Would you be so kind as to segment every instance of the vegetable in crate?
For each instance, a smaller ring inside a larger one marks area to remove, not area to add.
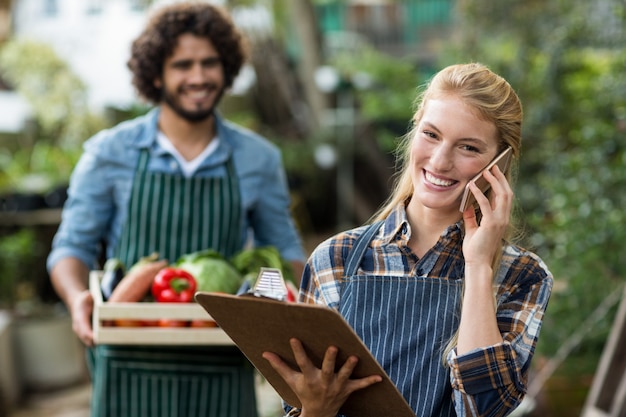
[[[135,264],[131,268],[113,291],[107,302],[140,302],[149,294],[153,280],[159,271],[167,266],[167,260],[157,260],[159,255],[155,253],[149,256],[142,258]]]
[[[243,277],[224,257],[214,250],[205,250],[184,255],[175,262],[174,266],[178,268],[183,269],[193,275],[196,280],[197,286],[197,291],[216,292],[222,292],[232,294],[236,293],[243,281]]]
[[[183,303],[192,302],[197,287],[195,279],[193,275],[181,268],[167,267],[159,271],[154,280],[151,288],[152,294],[157,302],[176,302]]]
[[[296,282],[291,264],[282,258],[277,248],[273,246],[266,246],[262,247],[245,249],[235,254],[230,260],[231,264],[242,274],[252,287],[258,276],[261,267],[276,268],[281,270],[284,279],[293,283]]]
[[[109,258],[105,263],[103,269],[103,273],[101,281],[101,290],[103,297],[104,301],[107,301],[110,297],[114,289],[125,276],[125,267],[119,259],[115,258]]]

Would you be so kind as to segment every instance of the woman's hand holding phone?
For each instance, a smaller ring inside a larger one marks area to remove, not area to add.
[[[460,212],[465,212],[470,206],[475,207],[476,205],[476,198],[470,190],[469,185],[473,183],[478,187],[483,194],[491,187],[490,183],[485,178],[483,174],[487,171],[490,171],[495,166],[497,166],[503,174],[508,170],[512,157],[512,148],[509,146],[492,160],[482,171],[469,181],[465,188],[460,207]]]
[[[476,183],[470,183],[468,186],[482,214],[479,225],[475,209],[471,205],[463,213],[465,228],[465,236],[463,244],[463,251],[467,269],[468,264],[474,264],[491,265],[494,256],[501,247],[504,236],[510,220],[514,194],[506,177],[497,164],[482,172],[482,176],[492,189],[490,199],[486,196]]]

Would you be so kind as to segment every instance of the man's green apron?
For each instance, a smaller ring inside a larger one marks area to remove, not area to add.
[[[126,346],[98,345],[92,351],[92,371],[93,383],[91,417],[195,417],[222,416],[242,417],[257,416],[253,368],[237,348],[230,346],[219,347],[201,346]],[[184,254],[211,248],[228,257],[241,249],[241,207],[239,187],[231,156],[227,163],[228,174],[222,178],[191,178],[147,171],[149,152],[145,149],[140,155],[130,198],[128,218],[122,234],[116,256],[129,267],[142,257],[157,251],[162,258],[173,262]]]

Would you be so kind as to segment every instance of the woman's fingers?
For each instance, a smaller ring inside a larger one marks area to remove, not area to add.
[[[351,393],[368,387],[374,384],[378,383],[382,381],[382,377],[379,375],[373,375],[367,377],[351,380],[348,386],[348,391]]]
[[[320,373],[323,378],[330,380],[335,378],[343,383],[348,381],[353,385],[350,390],[351,392],[355,390],[364,388],[374,383],[382,381],[381,377],[377,375],[351,380],[350,379],[358,363],[358,358],[351,355],[339,369],[335,372],[337,361],[338,349],[331,345],[326,351],[322,363],[321,368],[317,368],[311,361],[306,352],[301,342],[297,339],[291,339],[290,344],[294,354],[294,358],[301,372],[299,372],[293,369],[278,355],[272,352],[263,352],[262,357],[268,361],[272,367],[283,379],[287,380],[297,374],[308,375],[313,378],[315,373]]]
[[[294,375],[298,372],[292,369],[281,357],[272,352],[263,352],[262,357],[267,360],[275,371],[287,382],[293,379]]]
[[[367,387],[375,383],[382,381],[382,377],[378,375],[373,375],[363,378],[351,379],[352,374],[358,362],[357,356],[351,356],[335,371],[338,355],[338,349],[333,346],[326,348],[320,369],[310,360],[301,342],[296,339],[291,339],[290,343],[296,363],[300,370],[294,370],[276,354],[266,351],[262,355],[293,390],[302,403],[302,410],[315,415],[336,415],[340,407],[353,392]]]
[[[505,175],[501,172],[498,166],[494,166],[492,169],[483,173],[483,177],[488,181],[492,190],[491,202],[480,189],[474,184],[470,182],[470,189],[477,201],[483,216],[487,215],[491,212],[495,213],[498,212],[508,217],[513,196],[512,190]]]
[[[510,215],[512,207],[513,193],[504,174],[496,166],[483,174],[491,186],[491,198],[487,198],[478,188],[475,184],[470,184],[470,189],[474,194],[479,205],[482,216],[479,224],[473,213],[469,210],[463,213],[466,232],[463,245],[463,250],[466,262],[491,262],[494,254],[500,246],[510,220]]]
[[[300,369],[305,374],[316,369],[310,360],[301,342],[297,339],[291,338],[289,342],[295,359],[296,363]]]

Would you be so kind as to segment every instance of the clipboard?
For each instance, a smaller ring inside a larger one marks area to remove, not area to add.
[[[251,294],[233,295],[220,293],[196,292],[195,300],[202,306],[228,335],[248,359],[273,387],[282,399],[291,405],[300,408],[301,404],[297,396],[265,359],[261,356],[264,351],[270,351],[276,353],[293,368],[298,369],[288,339],[295,337],[301,341],[310,359],[316,366],[320,368],[327,347],[333,345],[338,348],[337,363],[342,365],[351,354],[357,356],[359,361],[353,373],[354,379],[375,374],[382,376],[383,380],[364,389],[354,392],[340,408],[339,413],[349,416],[368,417],[390,416],[399,417],[416,417],[414,413],[402,395],[356,333],[338,312],[325,306],[287,302]]]

